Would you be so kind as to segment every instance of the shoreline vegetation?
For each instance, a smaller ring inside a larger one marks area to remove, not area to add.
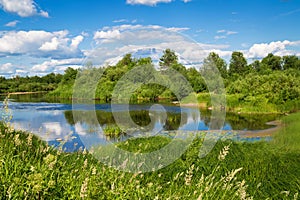
[[[299,125],[300,113],[295,113],[282,118],[283,125],[277,130],[271,142],[256,142],[252,143],[229,141],[231,140],[218,141],[212,151],[204,158],[199,158],[198,153],[203,141],[199,138],[194,140],[188,149],[180,158],[170,165],[157,171],[146,173],[131,173],[120,171],[105,165],[94,158],[91,152],[84,150],[72,153],[62,153],[62,148],[54,149],[31,133],[20,131],[15,131],[8,123],[0,122],[0,178],[0,196],[4,198],[23,199],[38,199],[53,198],[65,199],[69,198],[94,199],[134,199],[138,198],[163,199],[245,199],[298,199],[298,193],[300,189],[300,171],[299,167],[300,161],[300,142]],[[152,152],[168,144],[171,139],[161,136],[153,136],[155,137],[134,139],[115,144],[120,148],[134,152]]]
[[[16,77],[8,79],[0,77],[0,93],[28,92],[47,91],[44,98],[51,99],[92,99],[110,102],[115,88],[118,84],[119,89],[127,89],[118,91],[113,100],[123,99],[127,97],[129,91],[134,91],[130,97],[130,102],[136,102],[142,100],[147,100],[153,102],[158,100],[179,101],[186,106],[193,106],[210,108],[214,109],[211,104],[211,98],[217,94],[226,94],[226,106],[224,105],[227,112],[246,113],[288,113],[300,110],[300,61],[298,57],[294,55],[280,57],[269,53],[262,61],[257,60],[249,64],[241,52],[233,52],[229,64],[217,54],[212,52],[203,60],[203,64],[200,69],[188,68],[179,63],[176,53],[170,49],[166,49],[159,61],[159,69],[156,69],[153,62],[150,57],[142,58],[133,58],[131,54],[126,54],[116,65],[110,66],[93,66],[92,62],[87,62],[86,66],[81,69],[68,68],[63,75],[52,73],[42,77]],[[199,104],[191,103],[191,99],[190,95],[194,96],[197,100]],[[124,82],[123,76],[129,73],[131,77]],[[135,71],[136,68],[143,69],[138,72]],[[221,77],[214,77],[217,72]],[[75,96],[72,89],[76,89]]]

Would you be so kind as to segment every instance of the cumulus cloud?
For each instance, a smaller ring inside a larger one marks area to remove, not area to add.
[[[69,67],[76,68],[80,68],[82,65],[82,61],[84,61],[80,58],[71,58],[69,59],[65,59],[59,60],[53,59],[42,62],[44,63],[34,65],[31,69],[32,72],[37,73],[48,73],[53,72],[58,73],[62,73]]]
[[[154,60],[160,57],[159,53],[168,48],[172,49],[179,54],[182,58],[181,60],[187,60],[187,63],[201,63],[206,56],[212,51],[218,50],[223,55],[228,55],[228,53],[225,49],[229,47],[228,45],[218,45],[198,43],[187,38],[177,32],[188,30],[188,28],[176,27],[167,28],[156,25],[149,25],[145,26],[141,25],[132,25],[124,24],[124,25],[109,27],[104,27],[102,30],[95,33],[94,38],[97,43],[101,44],[99,47],[91,51],[85,51],[85,55],[93,61],[93,63],[102,64],[114,64],[127,53],[131,53],[134,55],[140,55],[134,52],[144,52],[148,50],[152,52],[151,56]]]
[[[73,38],[69,37],[69,32],[65,30],[63,31],[52,32],[40,31],[15,31],[3,32],[0,36],[0,56],[15,55],[19,54],[40,57],[64,58],[77,56],[81,54],[80,49],[79,51],[78,46],[82,41],[84,36],[77,36]]]
[[[7,63],[0,65],[0,71],[8,74],[14,73],[14,71],[13,64],[11,63]]]
[[[14,20],[14,21],[9,22],[6,24],[5,25],[5,26],[10,27],[14,27],[20,22],[18,20]]]
[[[293,51],[288,49],[288,47],[296,46],[300,46],[300,41],[291,41],[286,40],[282,41],[274,41],[269,43],[265,43],[255,44],[250,47],[247,53],[247,57],[252,58],[262,58],[266,56],[270,53],[272,53],[279,56],[282,56],[290,54],[296,54]]]
[[[127,5],[128,4],[135,5],[137,4],[150,6],[154,6],[159,3],[169,3],[173,1],[171,0],[126,0]]]
[[[94,34],[94,38],[95,40],[100,39],[112,39],[119,38],[120,36],[120,31],[118,30],[109,30],[107,31],[98,31]]]
[[[18,15],[22,17],[27,17],[37,15],[39,15],[43,17],[49,17],[49,14],[45,11],[41,10],[33,0],[0,0],[0,5],[4,11],[17,14]]]

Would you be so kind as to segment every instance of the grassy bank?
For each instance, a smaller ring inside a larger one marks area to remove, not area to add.
[[[282,121],[284,126],[283,127],[279,132],[275,134],[274,139],[272,142],[273,145],[280,149],[284,152],[295,152],[300,153],[300,113],[294,113],[283,118]]]
[[[218,142],[212,151],[205,157],[200,159],[198,155],[202,140],[200,139],[195,140],[186,153],[169,166],[158,171],[144,174],[140,173],[134,174],[118,171],[102,164],[85,151],[74,153],[63,153],[50,147],[31,134],[15,131],[1,124],[0,147],[0,196],[4,198],[23,199],[80,199],[175,199],[206,199],[244,199],[251,196],[255,199],[298,199],[297,193],[300,188],[300,179],[299,132],[300,128],[297,124],[300,118],[300,114],[293,114],[283,119],[285,126],[275,137],[274,141],[270,143],[263,142],[253,143],[233,143],[229,141]],[[170,139],[161,136],[144,139],[131,140],[119,144],[119,147],[134,152],[147,152],[156,150],[169,143]]]
[[[258,97],[246,97],[241,94],[226,94],[224,101],[222,105],[223,105],[227,112],[244,113],[285,113],[296,112],[300,110],[300,100],[291,100],[277,104],[269,102],[266,98]],[[192,106],[203,108],[213,108],[211,100],[213,98],[221,98],[213,94],[207,93],[200,93],[196,94],[194,93],[184,98],[181,102],[183,105]],[[196,99],[198,102],[194,103]],[[220,109],[219,107],[214,109]],[[219,105],[219,103],[216,104]]]

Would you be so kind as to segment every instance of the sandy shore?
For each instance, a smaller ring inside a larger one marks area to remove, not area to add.
[[[35,94],[48,93],[44,91],[39,91],[41,92],[19,92],[5,93],[1,93],[0,95],[5,96],[9,95],[8,94],[12,95],[16,95],[29,94]]]
[[[262,137],[266,137],[271,136],[279,130],[282,126],[282,122],[278,120],[274,121],[272,121],[265,124],[270,125],[276,126],[268,129],[253,131],[237,131],[241,137],[245,138]]]

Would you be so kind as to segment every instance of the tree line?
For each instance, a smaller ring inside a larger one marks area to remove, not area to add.
[[[85,89],[93,88],[91,80],[98,80],[94,89],[92,98],[108,101],[112,99],[113,92],[117,84],[122,88],[122,85],[129,90],[134,90],[131,96],[132,99],[147,99],[151,100],[167,98],[168,99],[180,99],[186,97],[192,92],[199,94],[216,92],[222,86],[219,85],[220,79],[215,79],[215,88],[209,87],[205,77],[217,72],[211,69],[213,68],[217,69],[224,85],[227,96],[227,104],[233,107],[236,107],[243,103],[253,107],[266,107],[266,109],[274,109],[274,105],[293,105],[299,100],[300,94],[300,60],[296,55],[278,56],[271,53],[261,60],[256,60],[249,64],[242,52],[233,52],[229,64],[216,53],[212,52],[204,59],[200,69],[191,68],[187,68],[179,62],[178,57],[174,51],[170,49],[166,49],[159,61],[159,69],[156,69],[151,58],[133,58],[131,54],[126,54],[115,66],[95,67],[90,63],[83,69],[78,69],[68,68],[63,75],[51,73],[43,77],[17,77],[10,79],[0,78],[0,93],[11,92],[42,91],[50,91],[47,97],[72,98],[75,79],[77,84],[82,85],[82,92],[83,98],[87,98]],[[132,84],[125,83],[122,77],[139,66],[147,66],[144,69],[131,74],[131,78],[127,78],[127,82],[132,82]],[[127,94],[120,92],[119,97]]]
[[[6,93],[21,92],[31,92],[48,91],[52,91],[56,89],[61,81],[63,77],[63,75],[59,74],[51,73],[41,77],[37,76],[28,77],[30,76],[23,77],[19,76],[18,76],[11,78],[0,77],[0,94]]]

